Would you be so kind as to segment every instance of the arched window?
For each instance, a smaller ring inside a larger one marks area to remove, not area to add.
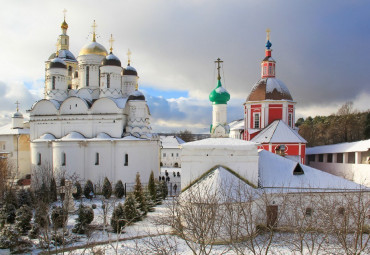
[[[38,153],[37,156],[37,165],[41,165],[41,161],[42,157],[41,159],[41,153]]]
[[[68,76],[71,76],[72,74],[72,66],[69,66],[68,71]]]
[[[54,75],[52,78],[52,89],[55,90],[56,77]]]
[[[95,165],[99,165],[99,153],[96,153],[95,161]]]
[[[89,66],[86,66],[86,85],[88,88],[89,84]]]
[[[110,74],[107,74],[107,88],[110,88]]]
[[[66,154],[64,153],[62,153],[62,158],[61,165],[64,166],[66,165]]]

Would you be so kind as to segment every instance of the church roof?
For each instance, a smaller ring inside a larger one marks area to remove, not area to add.
[[[362,189],[365,187],[348,180],[296,162],[265,150],[259,150],[259,182],[261,187],[274,189],[279,188],[285,188],[293,192],[302,189],[306,189],[320,191],[329,190],[358,189]],[[294,171],[298,164],[303,171],[302,174],[295,175]]]
[[[66,69],[67,67],[66,63],[60,58],[58,57],[56,57],[50,61],[49,68],[61,68]]]
[[[221,81],[219,79],[217,85],[217,86],[214,90],[213,89],[209,95],[209,100],[214,104],[227,104],[227,103],[230,99],[230,95],[226,89],[222,87]]]
[[[64,60],[65,61],[77,62],[76,58],[75,57],[71,51],[67,50],[59,50],[58,53],[58,57]],[[50,55],[49,60],[51,60],[55,58],[56,57],[56,53],[54,53]]]
[[[132,75],[136,76],[138,75],[137,72],[137,70],[133,67],[129,65],[131,64],[128,64],[126,68],[124,68],[123,76],[124,75]]]
[[[262,78],[254,85],[247,99],[247,101],[252,101],[275,100],[290,100],[292,101],[293,99],[288,89],[285,84],[281,81],[275,78]]]
[[[137,90],[133,92],[132,92],[129,96],[127,100],[145,100],[145,97],[143,93]]]
[[[112,52],[108,55],[102,60],[101,65],[106,66],[117,66],[121,67],[121,62],[118,57],[116,57]]]
[[[79,56],[84,55],[89,55],[91,54],[96,55],[107,56],[108,54],[108,53],[104,46],[99,43],[95,41],[94,41],[84,45],[79,54]]]
[[[30,134],[30,129],[26,128],[17,128],[13,129],[12,126],[12,124],[11,123],[4,126],[0,127],[0,135],[11,135],[26,134]]]
[[[189,142],[182,145],[182,148],[191,149],[229,149],[233,150],[234,149],[238,150],[243,149],[252,150],[256,148],[258,148],[257,147],[256,143],[250,141],[246,141],[238,139],[230,138],[206,138],[208,139],[204,139],[192,142]]]
[[[230,130],[244,130],[244,119],[239,119],[241,120],[237,120],[230,122],[232,123],[229,123]]]
[[[343,143],[328,145],[319,146],[308,148],[306,150],[306,155],[313,154],[337,153],[350,152],[365,152],[369,150],[370,148],[370,139],[366,140],[364,140],[355,142],[351,142]]]
[[[251,140],[252,142],[261,143],[307,143],[307,141],[302,137],[294,130],[287,125],[284,121],[280,120],[275,120],[275,121],[265,128]]]
[[[176,148],[176,149],[180,148],[179,145],[186,143],[180,138],[176,136],[160,136],[160,140],[162,145],[162,148],[168,149],[172,148]]]

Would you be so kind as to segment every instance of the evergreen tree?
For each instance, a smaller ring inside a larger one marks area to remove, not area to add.
[[[92,198],[91,193],[92,191],[93,193],[93,183],[89,180],[88,180],[85,185],[84,190],[84,194],[86,198],[90,199]]]
[[[115,185],[114,192],[115,196],[120,199],[123,197],[125,191],[124,186],[121,180],[119,180]]]
[[[126,220],[123,206],[120,202],[115,208],[112,214],[111,221],[111,225],[115,233],[121,233],[122,230],[126,224]]]
[[[73,233],[84,234],[86,233],[86,229],[89,224],[93,221],[94,217],[94,213],[92,208],[84,206],[81,204],[78,210],[78,216],[76,220],[76,224],[72,230]]]
[[[162,181],[155,180],[155,184],[156,196],[155,204],[158,205],[162,204],[162,197],[163,199],[162,189],[161,185]]]
[[[80,199],[82,194],[82,189],[81,185],[77,180],[74,185],[75,185],[76,189],[76,193],[74,193],[72,194],[75,200],[76,199]]]
[[[147,208],[148,212],[153,212],[154,210],[155,205],[155,201],[152,200],[152,197],[149,192],[145,192],[144,194],[147,205]]]
[[[61,187],[65,187],[65,179],[63,176],[60,180],[60,185]],[[65,195],[65,193],[61,193],[59,194],[62,201],[64,201]]]
[[[0,233],[0,249],[10,249],[10,251],[12,251],[18,246],[20,239],[20,234],[18,230],[15,226],[5,226]]]
[[[42,202],[37,205],[35,212],[34,221],[39,227],[43,228],[47,227],[50,223],[50,221],[48,211],[48,205]]]
[[[25,233],[32,228],[30,223],[32,218],[32,211],[30,207],[26,205],[21,206],[16,212],[16,216],[15,221],[16,226],[20,231],[21,233]]]
[[[135,200],[137,201],[138,205],[138,210],[139,208],[144,215],[148,212],[147,203],[144,194],[140,178],[140,174],[138,172],[136,175],[136,182],[134,188],[134,192]]]
[[[148,187],[148,189],[153,201],[156,201],[157,197],[156,199],[157,194],[155,182],[154,175],[153,171],[152,170],[149,178]]]
[[[55,177],[52,177],[50,183],[50,201],[53,202],[57,201],[57,189],[56,182],[54,178]]]
[[[16,190],[10,189],[6,191],[4,195],[4,204],[10,204],[14,205],[15,208],[18,208],[18,202],[17,197],[15,191]]]
[[[13,224],[15,220],[16,216],[16,207],[12,204],[4,204],[0,211],[0,227],[4,227],[4,226],[6,223],[11,224]]]
[[[64,209],[61,207],[57,207],[52,210],[51,219],[55,228],[61,228],[66,224],[68,217],[68,212]]]
[[[17,194],[17,198],[18,204],[19,206],[28,205],[26,206],[31,206],[32,202],[31,199],[31,195],[29,191],[29,190],[24,189],[20,189]]]
[[[141,214],[139,210],[138,209],[138,204],[133,194],[129,194],[131,195],[128,195],[123,206],[125,218],[127,221],[127,223],[138,221],[141,219]]]
[[[368,112],[366,116],[365,126],[364,133],[365,139],[370,139],[370,112]]]
[[[37,199],[43,201],[43,202],[48,204],[49,202],[49,196],[46,194],[49,194],[49,190],[45,182],[43,182],[40,188],[37,192]]]
[[[109,199],[111,197],[112,193],[112,187],[111,183],[107,177],[105,177],[103,185],[103,190],[102,188],[103,196],[107,199]]]
[[[167,195],[168,197],[168,185],[166,181],[161,181],[160,185],[161,187],[161,192],[162,198],[163,200],[166,199]]]
[[[28,234],[28,236],[30,239],[34,239],[38,238],[40,231],[40,227],[37,223],[33,223],[31,229]]]

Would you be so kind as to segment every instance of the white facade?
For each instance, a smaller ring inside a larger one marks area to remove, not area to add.
[[[66,170],[67,175],[77,174],[82,180],[91,180],[95,182],[107,176],[112,181],[134,182],[136,173],[140,173],[142,180],[148,180],[151,170],[158,177],[160,161],[160,142],[157,135],[151,133],[150,118],[150,112],[144,96],[138,89],[137,82],[138,78],[136,70],[129,65],[125,68],[121,68],[121,62],[112,52],[108,54],[104,47],[96,41],[94,32],[92,41],[82,48],[78,57],[76,67],[73,73],[69,70],[69,59],[56,54],[46,61],[45,99],[36,102],[29,111],[30,117],[31,161],[33,168],[46,167],[55,171]],[[63,34],[66,35],[66,28],[62,26]],[[70,52],[69,57],[73,59],[74,55]],[[58,40],[68,44],[69,41]],[[67,85],[70,80],[72,85]]]
[[[166,168],[181,168],[181,144],[185,143],[183,140],[178,137],[174,136],[160,136],[161,146],[161,167]]]

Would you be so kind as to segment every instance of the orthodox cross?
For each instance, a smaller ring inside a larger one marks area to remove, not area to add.
[[[214,62],[217,63],[218,77],[218,78],[216,79],[221,80],[220,71],[221,67],[220,64],[224,62],[219,58]]]
[[[266,34],[267,38],[266,36],[266,41],[269,41],[270,37],[270,30],[269,27],[266,31],[267,36]]]
[[[63,10],[64,16],[64,21],[65,21],[67,10],[65,9]]]
[[[131,54],[132,54],[129,48],[127,53],[128,59],[128,65],[130,65],[131,59]]]
[[[16,108],[17,112],[19,112],[19,106],[20,102],[19,104],[18,99],[15,104],[18,106]]]
[[[115,40],[113,38],[112,33],[111,36],[109,40],[110,46],[110,51],[112,54],[113,47],[113,43]]]
[[[96,40],[96,30],[97,26],[95,20],[94,21],[92,26],[93,30],[93,42],[97,41]]]

